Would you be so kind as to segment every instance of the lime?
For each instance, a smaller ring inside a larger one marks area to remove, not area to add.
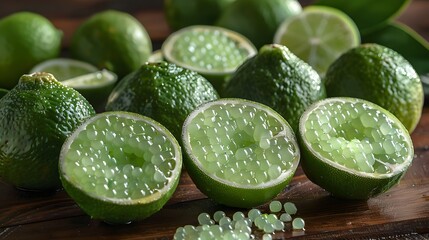
[[[294,133],[288,123],[277,113],[272,109],[259,103],[241,99],[229,99],[225,98],[203,104],[191,113],[186,120],[183,127],[182,137],[183,147],[186,154],[185,165],[189,174],[198,188],[209,197],[222,204],[235,207],[248,208],[260,205],[272,199],[282,191],[292,178],[299,163],[300,153]]]
[[[423,99],[424,97],[421,80],[409,62],[401,55],[389,48],[376,44],[363,44],[346,52],[331,65],[328,70],[325,77],[325,83],[328,96],[332,97],[336,96],[355,97],[367,100],[379,105],[394,114],[404,125],[410,133],[414,130],[420,119],[423,106]]]
[[[0,99],[5,95],[7,94],[9,90],[0,88]]]
[[[0,20],[0,71],[2,75],[0,79],[0,88],[12,89],[15,86],[22,75],[27,73],[35,65],[45,60],[52,58],[57,57],[60,52],[62,33],[47,19],[39,14],[27,12],[18,12],[5,17]]]
[[[366,199],[384,192],[396,184],[404,174],[412,162],[414,154],[412,141],[407,130],[396,117],[381,107],[365,100],[353,98],[330,98],[318,102],[309,107],[303,115],[300,121],[300,144],[303,157],[302,168],[309,179],[337,197],[351,199]]]
[[[157,50],[152,52],[152,53],[149,57],[147,61],[148,62],[159,62],[164,61],[164,58],[161,50],[159,49]]]
[[[164,11],[166,19],[168,24],[172,30],[177,30],[181,28],[193,25],[213,25],[220,15],[228,5],[236,0],[164,0]]]
[[[167,129],[154,120],[137,114],[125,112],[105,112],[92,117],[76,129],[61,148],[59,167],[61,180],[66,191],[88,215],[93,218],[102,220],[111,223],[125,223],[146,218],[161,209],[173,194],[178,184],[182,166],[182,156],[179,144]]]
[[[36,73],[28,75],[23,75],[16,86],[0,100],[0,178],[18,188],[30,190],[49,190],[58,189],[61,185],[58,172],[58,158],[61,147],[67,137],[85,120],[95,114],[94,109],[83,96],[73,89],[65,86],[58,82],[50,73]]]
[[[228,78],[246,59],[256,54],[256,50],[252,43],[240,34],[223,28],[211,26],[190,26],[173,33],[167,38],[162,46],[162,51],[165,58],[168,62],[171,62],[199,73],[208,79],[221,95]]]
[[[359,45],[360,41],[359,31],[353,21],[344,13],[333,8],[317,6],[307,7],[299,14],[287,19],[281,24],[276,33],[274,39],[274,43],[282,44],[286,46],[295,54],[300,58],[310,64],[322,77],[331,63],[338,58],[341,54],[350,49]]]
[[[156,63],[147,63],[141,66],[141,68],[127,76],[118,83],[112,91],[108,99],[106,106],[106,111],[114,111],[116,110],[134,112],[150,117],[161,123],[171,131],[176,138],[180,138],[182,126],[185,119],[189,113],[202,103],[213,100],[218,99],[218,95],[212,85],[204,78],[198,74],[190,70],[179,67],[174,64],[162,62]]]
[[[387,23],[392,21],[396,17],[400,15],[403,10],[407,7],[411,0],[379,0],[375,1],[371,0],[362,0],[350,2],[346,1],[330,0],[319,0],[312,3],[315,5],[319,5],[326,6],[338,9],[346,14],[351,17],[358,27],[361,33],[366,33],[381,27]]]
[[[246,61],[235,73],[231,78],[229,83],[225,91],[227,97],[243,98],[262,103],[274,109],[284,117],[296,132],[298,131],[299,119],[301,115],[308,106],[314,102],[326,97],[325,88],[317,72],[310,66],[298,58],[283,45],[272,44],[263,46],[256,56]]]
[[[120,78],[137,69],[147,60],[152,50],[152,44],[148,34],[142,24],[130,14],[113,10],[107,10],[102,12],[98,12],[82,23],[74,33],[71,40],[70,46],[70,50],[73,57],[90,63],[96,66],[100,69],[106,69],[114,72]]]
[[[30,72],[48,72],[52,74],[60,81],[65,85],[73,88],[80,92],[94,107],[98,111],[104,110],[105,104],[110,93],[118,80],[116,74],[105,69],[100,71],[94,66],[85,62],[77,60],[65,58],[58,58],[45,61],[35,66]]]
[[[300,13],[303,10],[298,0],[237,0],[231,4],[224,10],[216,24],[221,27],[227,28],[242,34],[252,41],[253,43],[258,49],[264,45],[272,43],[273,36],[281,23],[290,17]]]
[[[63,84],[73,88],[80,92],[94,107],[99,112],[104,110],[106,102],[118,79],[117,75],[105,69],[103,70],[83,75],[62,81]]]
[[[55,59],[50,59],[42,62],[36,65],[29,71],[30,73],[39,72],[47,72],[52,74],[59,81],[63,81],[72,78],[80,76],[85,74],[92,73],[98,71],[96,67],[88,63],[82,61],[66,58],[53,58]]]

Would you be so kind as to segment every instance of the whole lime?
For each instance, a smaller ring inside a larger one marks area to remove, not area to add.
[[[286,119],[294,131],[298,131],[299,118],[308,106],[317,101],[326,97],[325,87],[316,71],[309,65],[290,52],[288,48],[282,45],[273,44],[263,46],[257,55],[249,59],[242,65],[237,70],[230,80],[226,88],[225,93],[226,97],[242,98],[262,103],[274,109]]]
[[[414,130],[420,119],[424,100],[423,89],[421,81],[418,75],[412,66],[403,56],[391,49],[377,44],[364,44],[350,50],[339,57],[329,68],[324,79],[328,97],[340,96],[361,98],[377,104],[394,114],[400,120],[410,133]]]
[[[272,43],[275,33],[282,22],[289,17],[299,14],[302,10],[300,3],[296,0],[237,0],[226,8],[221,15],[216,24],[216,25],[233,30],[243,35],[253,42],[254,45],[258,48],[262,47],[263,45]]]
[[[62,33],[47,19],[39,14],[28,12],[18,12],[5,17],[0,20],[0,72],[2,73],[0,79],[0,88],[12,89],[17,84],[20,77],[29,71],[32,67],[38,63],[48,59],[53,58],[59,55],[61,45]]]
[[[227,6],[236,0],[164,0],[164,11],[166,19],[168,24],[172,30],[177,30],[184,27],[194,25],[213,25]]]
[[[95,14],[81,24],[72,37],[70,46],[71,54],[75,58],[91,63],[101,69],[105,68],[116,73],[118,77],[122,77],[131,72],[139,68],[148,58],[152,51],[152,45],[151,40],[145,28],[138,20],[128,13],[112,10],[108,10]]]
[[[180,139],[182,126],[188,114],[201,104],[213,100],[218,99],[218,94],[211,84],[205,78],[193,71],[183,68],[171,63],[161,62],[155,63],[147,63],[143,65],[137,70],[127,76],[118,83],[109,96],[106,106],[106,111],[126,111],[138,113],[149,117],[159,122],[172,132],[177,139]]]
[[[28,75],[23,75],[16,86],[0,99],[0,178],[20,189],[35,190],[52,190],[61,187],[58,170],[58,163],[60,150],[65,140],[71,133],[78,126],[86,119],[96,113],[87,100],[74,89],[66,87],[56,80],[50,73],[35,73]]]

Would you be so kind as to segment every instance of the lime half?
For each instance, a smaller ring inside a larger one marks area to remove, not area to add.
[[[180,66],[194,71],[199,73],[208,79],[220,94],[222,92],[226,81],[233,72],[247,59],[258,52],[253,45],[248,39],[236,32],[219,27],[198,25],[181,29],[173,33],[167,38],[162,46],[162,51],[166,60]]]
[[[190,114],[184,124],[182,135],[183,146],[187,156],[185,162],[188,172],[198,188],[209,197],[220,203],[230,206],[248,208],[262,204],[270,200],[280,193],[290,181],[299,163],[300,153],[295,136],[290,126],[277,112],[262,104],[241,99],[223,99],[203,104]]]
[[[274,43],[285,45],[297,56],[312,66],[322,77],[331,63],[346,51],[360,44],[360,34],[354,22],[344,13],[333,8],[317,6],[306,7],[306,8],[299,14],[286,19],[279,27],[274,38]]]
[[[154,120],[134,113],[122,112],[105,112],[92,117],[78,128],[66,141],[61,149],[59,166],[61,180],[66,191],[88,215],[96,219],[100,219],[110,223],[125,223],[146,218],[161,209],[172,195],[176,188],[178,183],[182,166],[182,156],[179,144],[167,129]]]
[[[47,72],[52,74],[59,81],[63,81],[72,78],[80,76],[85,74],[92,73],[98,71],[96,67],[88,63],[82,61],[66,58],[54,58],[56,59],[51,59],[38,64],[31,69],[29,73],[40,72]]]
[[[328,98],[312,105],[305,111],[300,121],[301,150],[303,155],[302,166],[308,178],[337,197],[351,199],[366,199],[386,191],[398,182],[412,162],[414,153],[412,141],[407,130],[397,118],[389,112],[379,106],[364,100],[353,98]]]

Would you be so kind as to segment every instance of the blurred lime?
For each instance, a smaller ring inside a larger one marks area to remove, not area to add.
[[[394,114],[404,125],[410,133],[414,130],[420,119],[422,111],[424,97],[421,80],[409,62],[398,53],[386,47],[376,44],[364,44],[346,52],[331,65],[328,70],[325,77],[325,83],[328,96],[332,97],[337,96],[354,97],[367,100],[379,105]]]
[[[96,67],[88,63],[82,61],[66,58],[57,58],[53,59],[50,59],[42,62],[36,65],[29,71],[30,73],[39,72],[47,72],[52,74],[59,81],[63,81],[72,78],[80,76],[85,74],[92,73],[98,71]]]
[[[177,30],[181,28],[193,25],[213,25],[220,15],[228,5],[229,5],[236,0],[164,0],[164,11],[166,19],[168,24],[172,30]]]
[[[185,68],[198,72],[209,80],[220,94],[222,94],[224,86],[232,73],[248,58],[256,54],[256,49],[250,41],[241,35],[237,33],[223,28],[211,26],[191,26],[180,30],[172,34],[167,38],[162,46],[162,51],[166,60]]]
[[[309,107],[303,115],[300,121],[300,143],[303,159],[301,164],[307,177],[312,181],[338,197],[350,199],[366,199],[377,195],[386,191],[397,183],[404,174],[412,162],[414,155],[413,144],[408,132],[398,119],[381,107],[365,100],[350,98],[330,98],[318,102]]]
[[[45,60],[52,58],[57,57],[60,51],[62,34],[49,20],[39,14],[27,12],[18,12],[5,17],[0,20],[0,71],[2,75],[0,78],[0,88],[12,89],[15,86],[22,75],[27,73],[35,65]]]
[[[80,92],[94,107],[98,111],[104,110],[105,104],[109,95],[118,79],[114,73],[104,69],[100,71],[94,66],[85,62],[77,60],[65,58],[59,58],[57,59],[52,59],[41,63],[35,66],[30,72],[48,72],[54,75],[57,80],[61,81],[62,84],[73,88]]]
[[[58,189],[61,185],[58,172],[58,159],[61,147],[67,137],[85,120],[95,114],[94,109],[83,96],[73,89],[65,86],[58,82],[50,73],[36,73],[28,75],[23,75],[17,85],[6,95],[0,99],[0,176],[4,181],[22,189],[33,190],[49,190]]]
[[[212,85],[204,78],[198,74],[190,70],[179,67],[174,64],[162,62],[156,63],[147,63],[141,66],[141,68],[127,76],[118,83],[110,94],[106,107],[106,111],[126,111],[138,113],[152,118],[159,122],[169,129],[177,139],[180,137],[182,126],[185,119],[189,113],[201,104],[218,98],[218,95]]]
[[[0,98],[1,98],[8,93],[9,90],[0,88]]]
[[[341,54],[350,49],[359,45],[360,41],[359,31],[354,23],[347,15],[340,11],[333,8],[316,6],[305,8],[303,12],[287,19],[281,24],[276,33],[273,42],[287,46],[289,50],[313,67],[322,77],[331,63],[337,59]]]
[[[293,129],[297,133],[299,120],[300,116],[309,105],[316,101],[326,97],[325,87],[316,71],[310,66],[297,57],[284,46],[282,45],[273,44],[262,47],[257,55],[244,63],[236,72],[232,77],[226,89],[225,94],[228,97],[243,98],[259,102],[271,107],[279,113],[286,119]]]
[[[107,10],[95,14],[81,24],[72,36],[70,47],[71,53],[73,57],[90,63],[101,69],[106,69],[112,71],[117,74],[120,78],[137,69],[147,60],[152,50],[152,44],[148,34],[140,22],[131,15],[123,12],[112,10]]]
[[[301,12],[302,8],[300,4],[297,0],[236,0],[235,2],[229,5],[221,15],[217,23],[218,26],[230,29],[242,34],[253,42],[253,43],[258,49],[264,45],[272,43],[274,35],[279,26],[284,20]]]
[[[102,220],[111,223],[127,223],[131,221],[144,219],[161,209],[175,191],[179,181],[182,165],[182,156],[180,146],[176,140],[166,128],[151,119],[137,114],[124,112],[105,112],[91,118],[79,127],[66,141],[61,149],[59,166],[61,180],[67,193],[72,197],[83,210],[93,218]]]
[[[376,29],[384,25],[392,20],[400,14],[407,6],[412,0],[379,0],[375,1],[371,0],[347,1],[328,0],[320,0],[313,2],[313,5],[318,5],[330,7],[335,8],[345,13],[353,19],[362,34]]]
[[[152,53],[149,57],[147,61],[148,62],[159,62],[164,61],[164,58],[161,50],[159,49],[153,52]]]
[[[187,170],[197,187],[209,197],[220,203],[233,207],[248,208],[263,204],[275,197],[285,188],[292,178],[299,162],[300,154],[297,141],[289,124],[277,113],[267,106],[251,101],[240,99],[219,99],[202,105],[192,112],[184,122],[182,137],[183,146],[186,153],[185,164]]]

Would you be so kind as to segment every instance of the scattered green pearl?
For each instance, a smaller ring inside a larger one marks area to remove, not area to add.
[[[305,226],[305,223],[303,219],[298,217],[298,218],[293,219],[292,224],[293,229],[296,230],[303,230]]]
[[[284,207],[285,212],[291,215],[296,214],[297,210],[297,209],[294,203],[290,202],[286,202],[283,207]]]
[[[273,201],[269,204],[269,208],[271,212],[276,213],[281,211],[282,209],[282,204],[281,202],[276,200],[277,201]]]

